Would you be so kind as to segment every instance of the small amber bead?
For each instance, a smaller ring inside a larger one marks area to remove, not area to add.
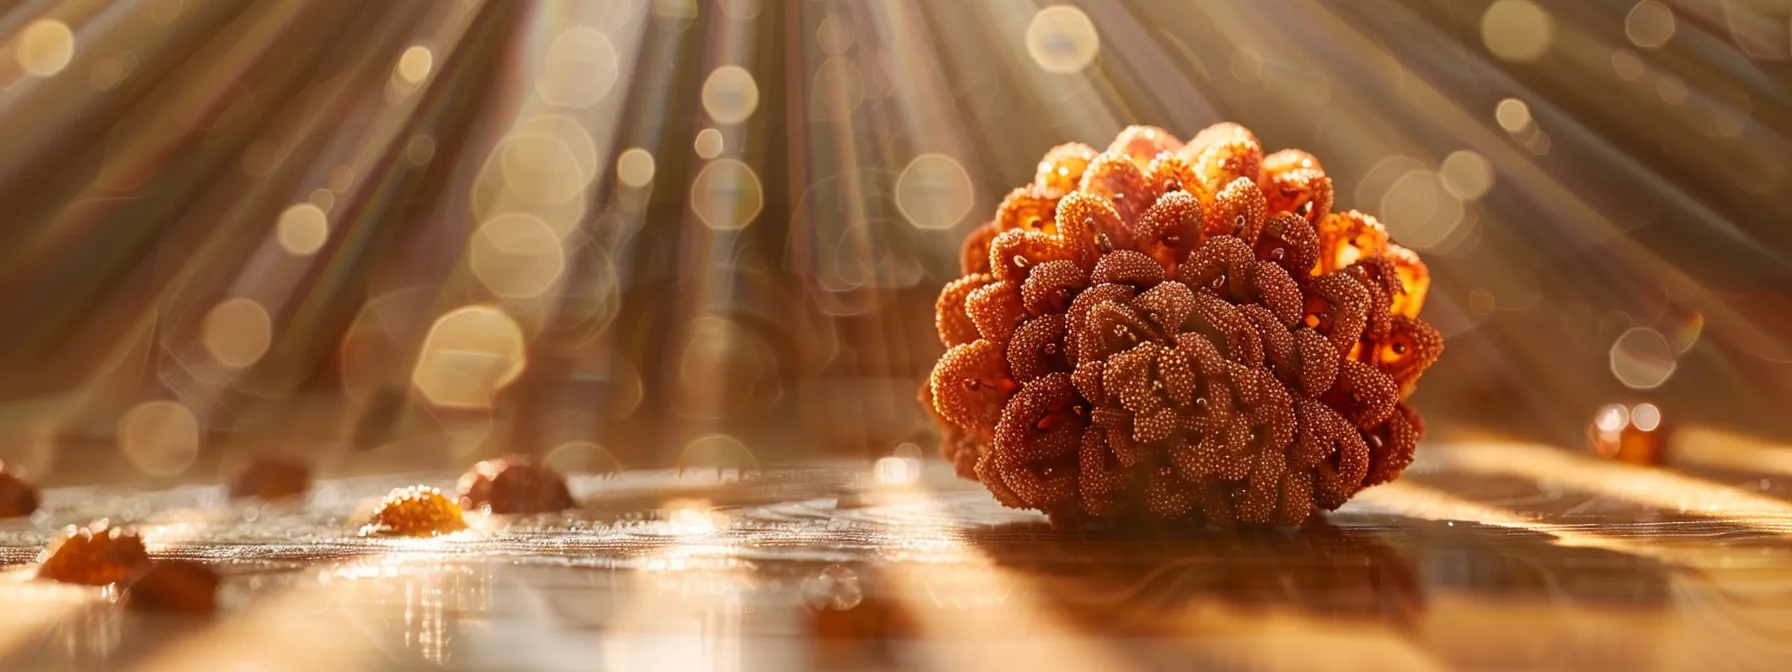
[[[67,583],[90,585],[105,585],[122,581],[150,560],[140,536],[117,528],[109,528],[104,521],[82,528],[70,526],[62,537],[52,542],[40,555],[39,577]]]
[[[362,536],[433,536],[467,529],[461,508],[435,488],[420,486],[410,486],[394,490],[374,511],[369,522],[361,531]]]
[[[1604,408],[1588,431],[1589,438],[1595,450],[1602,456],[1622,462],[1644,466],[1660,466],[1668,460],[1667,449],[1672,427],[1663,421],[1660,409],[1653,404],[1643,403],[1627,411],[1622,404],[1612,404]]]
[[[128,608],[137,610],[193,613],[197,614],[210,613],[215,610],[219,578],[215,572],[201,564],[178,561],[160,561],[151,563],[136,576],[127,590]]]
[[[276,458],[260,458],[253,462],[236,475],[229,485],[229,493],[232,498],[254,498],[270,501],[289,499],[304,495],[310,487],[310,470],[297,462]]]
[[[0,462],[0,518],[26,516],[32,514],[38,509],[41,499],[37,488],[14,469],[8,467],[4,462]]]
[[[484,508],[499,514],[522,514],[559,511],[574,507],[575,502],[562,476],[553,470],[538,464],[528,457],[512,456],[504,458],[481,461],[459,479],[459,502],[462,507],[470,509]]]

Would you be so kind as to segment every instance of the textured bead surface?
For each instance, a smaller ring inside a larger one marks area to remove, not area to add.
[[[375,509],[368,524],[361,529],[362,536],[433,536],[467,529],[462,509],[436,489],[422,486],[411,486],[394,490]]]
[[[1317,158],[1295,149],[1266,154],[1257,138],[1241,126],[1220,123],[1183,144],[1160,128],[1130,127],[1103,153],[1075,144],[1054,148],[1041,163],[1033,184],[1011,192],[994,219],[966,240],[965,276],[943,290],[936,318],[945,352],[918,398],[943,432],[941,451],[963,477],[980,479],[1004,506],[1041,510],[1059,525],[1127,518],[1197,519],[1213,524],[1300,524],[1316,510],[1337,508],[1362,488],[1394,479],[1411,461],[1424,425],[1405,401],[1443,349],[1443,338],[1418,316],[1430,277],[1415,253],[1395,245],[1375,218],[1355,211],[1334,212],[1334,189]]]

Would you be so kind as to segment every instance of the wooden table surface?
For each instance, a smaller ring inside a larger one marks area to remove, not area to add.
[[[1322,523],[1304,529],[1149,536],[1053,532],[1038,516],[1001,509],[975,484],[953,481],[942,464],[925,463],[914,480],[859,464],[733,474],[646,472],[572,478],[583,508],[563,515],[475,520],[475,530],[428,540],[360,539],[352,532],[375,500],[391,487],[418,482],[448,486],[452,473],[323,481],[301,507],[227,503],[215,485],[143,493],[114,489],[52,489],[44,513],[0,528],[0,670],[527,670],[1043,669],[1404,670],[1457,669],[1664,670],[1783,669],[1792,646],[1792,477],[1774,467],[1774,449],[1722,466],[1640,467],[1525,444],[1430,444],[1406,479],[1366,492]],[[33,556],[59,526],[103,517],[138,527],[156,556],[203,560],[225,573],[220,615],[209,618],[153,616],[122,609],[107,591],[33,581]]]

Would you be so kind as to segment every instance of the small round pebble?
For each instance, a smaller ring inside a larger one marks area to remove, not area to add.
[[[215,611],[219,578],[215,572],[201,564],[181,561],[157,561],[149,564],[134,578],[125,593],[128,607],[134,610],[207,614]]]
[[[500,514],[522,514],[562,511],[576,505],[563,477],[558,473],[522,455],[481,461],[459,479],[459,501],[461,506],[468,509],[483,509]]]
[[[39,508],[41,499],[40,494],[36,487],[17,470],[0,461],[0,518],[20,517],[32,514]]]
[[[374,511],[368,524],[361,529],[362,536],[399,536],[424,537],[450,533],[467,529],[462,509],[437,489],[420,485],[400,488],[391,492]]]
[[[139,535],[109,526],[102,520],[86,527],[69,526],[59,539],[52,541],[40,555],[38,577],[66,583],[101,586],[123,581],[150,561],[146,549]]]
[[[259,458],[238,473],[229,485],[229,493],[232,498],[253,498],[269,501],[285,500],[303,496],[309,489],[311,481],[311,471],[304,465],[294,461],[278,458]]]

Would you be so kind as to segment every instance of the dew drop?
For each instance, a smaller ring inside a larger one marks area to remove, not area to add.
[[[1404,342],[1394,342],[1391,347],[1393,352],[1397,355],[1402,355],[1406,354],[1407,346]]]
[[[1181,191],[1182,187],[1179,181],[1174,179],[1171,179],[1166,182],[1165,188],[1166,192],[1174,192]]]
[[[964,388],[970,391],[978,391],[982,385],[980,381],[976,379],[966,379],[962,381]]]
[[[1235,227],[1239,229],[1243,228],[1245,224],[1245,216],[1242,214],[1235,216]]]
[[[1042,348],[1043,353],[1049,356],[1058,354],[1059,346],[1055,343],[1046,343]]]
[[[1016,254],[1012,257],[1011,261],[1015,267],[1024,269],[1028,266],[1028,261],[1024,256]]]
[[[1270,256],[1272,260],[1279,261],[1285,257],[1285,249],[1278,247],[1273,249]]]

